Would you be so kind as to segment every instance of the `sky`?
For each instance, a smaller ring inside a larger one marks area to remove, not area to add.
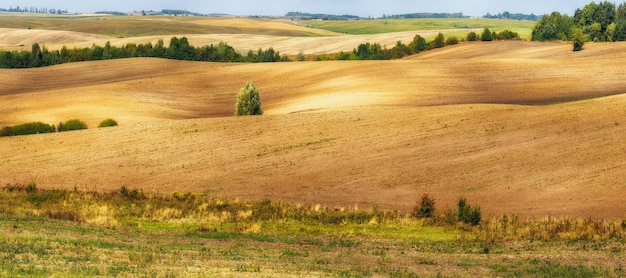
[[[281,15],[291,11],[333,14],[341,15],[346,14],[355,15],[363,17],[380,17],[384,14],[400,14],[422,12],[461,12],[468,16],[481,16],[487,13],[495,14],[506,11],[513,13],[520,13],[542,15],[557,11],[572,15],[577,8],[582,8],[592,0],[533,0],[517,1],[495,0],[382,0],[268,0],[264,1],[244,0],[152,0],[148,1],[136,0],[116,0],[94,1],[59,0],[5,0],[0,3],[0,8],[9,8],[10,6],[52,8],[84,13],[100,11],[116,11],[125,12],[147,10],[159,11],[165,9],[176,9],[202,13],[223,13],[237,15],[268,15],[272,16]]]

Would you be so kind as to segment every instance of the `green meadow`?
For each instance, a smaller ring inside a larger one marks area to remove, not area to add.
[[[536,22],[530,21],[471,18],[460,18],[458,19],[385,19],[365,20],[343,21],[303,21],[307,24],[312,27],[340,33],[355,34],[380,34],[384,33],[426,30],[449,30],[458,29],[458,35],[464,36],[469,31],[466,29],[481,29],[488,28],[493,31],[500,32],[506,29],[519,33],[522,38],[530,38],[532,28]]]

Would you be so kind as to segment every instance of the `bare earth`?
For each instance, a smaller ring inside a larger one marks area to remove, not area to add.
[[[626,185],[626,80],[626,43],[586,44],[584,52],[572,53],[570,44],[518,42],[476,43],[458,45],[394,61],[347,61],[262,64],[221,64],[150,59],[134,59],[78,63],[28,70],[0,70],[0,126],[36,121],[53,124],[75,118],[85,120],[93,129],[67,133],[0,138],[0,184],[36,181],[39,187],[96,190],[116,190],[123,184],[150,192],[195,191],[220,196],[294,201],[304,203],[409,210],[421,193],[433,194],[440,208],[452,207],[461,195],[481,206],[485,214],[515,213],[525,217],[566,216],[611,218],[624,216]],[[235,93],[250,79],[260,88],[265,116],[233,118]],[[99,121],[111,117],[122,124],[117,128],[95,129]]]

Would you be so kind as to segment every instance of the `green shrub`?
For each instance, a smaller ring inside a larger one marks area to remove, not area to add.
[[[471,32],[467,34],[466,40],[469,41],[476,41],[478,40],[478,36],[475,32]]]
[[[519,34],[516,32],[511,31],[511,30],[506,29],[497,34],[496,38],[502,40],[519,40],[520,38]]]
[[[256,115],[263,115],[259,91],[253,83],[250,81],[246,83],[245,87],[240,90],[237,96],[236,106],[235,116]]]
[[[463,222],[468,224],[477,225],[480,223],[481,218],[481,214],[480,207],[477,206],[473,208],[469,205],[467,203],[465,198],[461,198],[458,203],[458,219]]]
[[[58,130],[58,132],[71,131],[78,130],[87,129],[87,124],[77,119],[73,119],[63,123],[59,123]]]
[[[573,28],[572,30],[573,44],[573,51],[579,51],[583,50],[583,48],[585,41],[585,36],[580,28]]]
[[[418,204],[415,208],[414,211],[414,215],[419,218],[429,218],[434,216],[435,214],[435,203],[434,199],[427,194],[423,194]]]
[[[434,49],[435,48],[441,48],[445,46],[445,42],[444,35],[441,33],[439,33],[432,43]]]
[[[25,188],[26,192],[31,193],[33,193],[37,191],[37,187],[35,182],[30,182]]]
[[[448,38],[447,37],[445,44],[448,45],[455,45],[459,43],[459,39],[457,37],[453,36]]]
[[[138,200],[145,199],[145,195],[143,191],[144,190],[136,189],[129,189],[126,185],[122,185],[118,191],[119,194],[123,197],[130,200]]]
[[[428,49],[428,43],[427,43],[425,38],[424,38],[419,35],[415,35],[415,36],[412,43],[411,44],[412,49],[414,53],[419,53]]]
[[[32,122],[34,123],[29,123],[12,126],[8,126],[0,129],[0,137],[5,136],[13,136],[33,134],[47,133],[51,133],[56,131],[54,126],[39,122]]]
[[[481,40],[484,41],[492,41],[492,32],[487,28],[485,28],[481,36]]]
[[[98,128],[109,127],[119,126],[118,125],[118,123],[114,120],[110,118],[103,120],[98,126]]]
[[[296,58],[297,61],[304,61],[306,60],[306,56],[304,55],[302,51],[300,52],[299,52]]]

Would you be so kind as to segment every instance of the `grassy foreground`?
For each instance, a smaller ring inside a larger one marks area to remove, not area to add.
[[[416,219],[400,211],[360,210],[356,208],[330,208],[319,205],[304,205],[262,201],[227,200],[202,194],[177,192],[164,196],[146,196],[140,191],[128,189],[124,186],[115,192],[105,193],[56,190],[38,190],[35,183],[6,185],[0,192],[0,277],[29,276],[141,276],[164,277],[213,276],[279,276],[310,277],[329,276],[349,277],[496,276],[605,277],[626,275],[623,264],[626,260],[626,223],[622,220],[557,219],[553,218],[531,221],[521,221],[514,216],[485,219],[477,227],[458,223],[451,212],[431,219]]]

